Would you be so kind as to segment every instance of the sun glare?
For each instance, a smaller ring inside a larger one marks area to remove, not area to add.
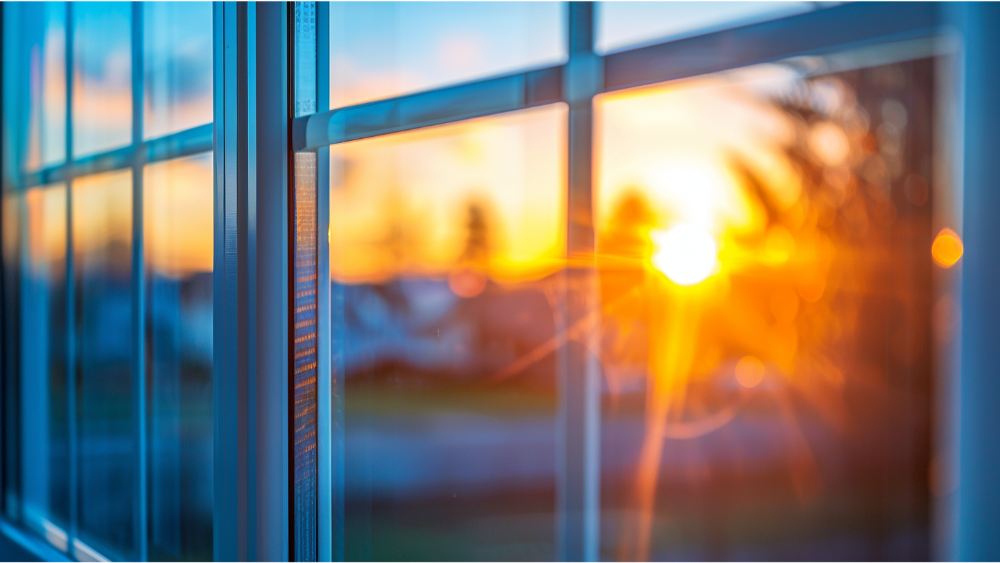
[[[711,274],[716,264],[717,252],[715,241],[703,228],[689,224],[681,224],[667,231],[651,231],[650,235],[655,247],[651,262],[655,268],[663,273],[677,285],[688,286],[701,282]]]

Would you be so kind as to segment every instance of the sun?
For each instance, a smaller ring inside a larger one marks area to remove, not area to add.
[[[716,264],[717,256],[717,249],[715,241],[703,228],[690,224],[680,224],[667,231],[652,230],[650,236],[655,248],[651,261],[654,267],[676,284],[682,286],[694,285],[706,279],[712,272]]]

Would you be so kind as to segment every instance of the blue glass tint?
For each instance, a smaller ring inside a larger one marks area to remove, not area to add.
[[[66,188],[60,185],[30,189],[25,195],[25,245],[21,284],[20,323],[21,363],[22,501],[24,521],[46,536],[59,548],[66,550],[65,530],[69,524],[69,429],[67,385],[66,263],[67,223]]]
[[[650,1],[646,2],[615,1],[599,3],[597,13],[595,52],[604,53],[669,39],[677,39],[801,13],[815,9],[816,2],[771,2],[767,1],[731,2]]]
[[[330,4],[330,107],[335,108],[481,78],[559,63],[565,59],[564,6],[553,2],[335,2]]]
[[[207,560],[212,558],[213,506],[212,450],[213,444],[213,310],[212,287],[213,255],[213,194],[212,157],[211,153],[146,166],[144,173],[144,234],[147,312],[147,363],[149,434],[149,538],[150,560]]]
[[[563,106],[547,107],[331,147],[330,230],[333,371],[345,387],[345,556],[347,560],[545,560],[555,558],[556,448],[557,387],[555,351],[565,342],[558,328],[565,249],[565,145],[566,113]]]
[[[154,138],[212,122],[212,97],[212,24],[213,18],[211,2],[151,2],[143,4],[144,70],[144,138]]]
[[[133,553],[133,514],[135,443],[131,374],[132,310],[131,288],[132,206],[131,170],[124,170],[77,179],[72,182],[72,227],[75,287],[78,433],[79,447],[79,537],[101,553],[127,558]]]
[[[11,136],[5,145],[6,159],[10,171],[31,170],[61,162],[65,158],[66,106],[65,27],[66,13],[65,3],[39,2],[35,3],[18,3],[5,6],[4,19],[4,57],[3,66],[5,90],[4,118]]]
[[[101,152],[127,145],[131,142],[132,99],[131,94],[132,67],[131,50],[131,4],[124,2],[81,2],[70,7],[73,17],[73,90],[72,94],[73,130],[73,156],[78,157]]]
[[[295,70],[294,74],[295,88],[295,108],[294,112],[296,117],[317,112],[317,9],[316,2],[295,2]]]
[[[929,552],[931,492],[938,481],[929,475],[933,363],[932,322],[952,339],[954,302],[950,294],[935,296],[931,258],[933,210],[928,187],[933,171],[934,73],[940,63],[927,59],[839,72],[823,71],[835,65],[817,56],[808,67],[782,63],[757,66],[599,97],[595,103],[597,164],[594,205],[601,302],[601,362],[608,386],[603,396],[601,462],[602,559],[636,560],[927,559]],[[851,55],[839,55],[841,69]]]

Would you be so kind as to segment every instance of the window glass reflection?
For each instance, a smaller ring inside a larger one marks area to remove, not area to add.
[[[69,523],[69,429],[67,388],[66,261],[67,223],[66,190],[63,185],[34,188],[25,194],[26,244],[21,291],[21,336],[22,450],[21,455],[23,508],[25,521],[65,549],[66,540],[64,532]]]
[[[212,287],[213,255],[213,194],[212,157],[211,153],[146,166],[144,174],[144,234],[147,294],[147,377],[149,388],[149,492],[150,560],[206,560],[212,558],[212,513],[213,485],[212,467],[213,427],[212,402],[213,330]]]
[[[97,153],[129,144],[131,140],[131,120],[132,110],[131,87],[132,70],[131,51],[131,4],[124,2],[81,2],[72,4],[73,24],[73,151],[75,157]]]
[[[79,529],[81,540],[101,552],[128,559],[133,552],[133,485],[135,458],[132,406],[131,357],[132,312],[131,289],[132,203],[131,170],[123,170],[73,180],[72,188],[72,224],[75,288],[78,433],[79,445]]]
[[[336,146],[331,149],[330,235],[335,373],[345,375],[346,559],[376,559],[553,559],[555,555],[556,332],[565,242],[564,107],[549,107]]]
[[[0,226],[0,245],[3,255],[2,279],[3,283],[2,330],[5,335],[18,335],[20,324],[20,249],[22,241],[23,192],[6,191],[2,192],[2,214]],[[3,463],[3,515],[14,522],[20,517],[18,501],[20,496],[18,476],[22,468],[16,454],[20,436],[16,425],[21,397],[17,391],[16,378],[2,377],[2,413],[3,427],[2,433]],[[1,362],[4,373],[19,373],[19,337],[3,338]]]
[[[921,60],[858,70],[810,74],[793,65],[767,65],[602,97],[597,103],[600,161],[595,201],[603,326],[602,362],[607,380],[602,429],[602,557],[630,560],[699,559],[922,559],[928,557],[928,463],[931,327],[931,207],[930,203],[933,61]],[[808,67],[822,70],[823,59],[814,59]]]
[[[144,70],[144,137],[149,139],[180,131],[211,122],[213,109],[212,102],[212,6],[210,2],[152,2],[143,4]]]
[[[762,1],[732,2],[727,1],[711,2],[671,1],[613,1],[598,3],[595,50],[603,53],[668,39],[677,39],[690,36],[788,16],[813,10],[817,2],[784,2]]]
[[[15,146],[8,153],[18,165],[31,169],[59,163],[65,155],[66,70],[65,65],[65,4],[40,2],[11,5],[6,8],[4,20],[4,71],[8,95],[15,93],[14,99],[22,100],[23,107],[14,108],[10,103],[5,109],[7,124]]]
[[[330,7],[330,107],[334,108],[534,67],[558,64],[565,56],[564,8],[560,3],[550,2],[331,2]]]

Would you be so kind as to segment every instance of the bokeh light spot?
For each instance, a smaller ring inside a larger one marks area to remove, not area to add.
[[[758,358],[748,355],[740,359],[737,363],[735,369],[735,376],[738,382],[745,388],[752,388],[758,385],[763,379],[765,371],[765,366]]]
[[[658,231],[650,231],[650,237],[656,247],[652,259],[653,266],[678,285],[687,286],[701,282],[711,274],[716,265],[717,249],[714,239],[702,228],[689,224],[681,224],[666,232]]]
[[[850,153],[850,144],[842,129],[838,126],[829,122],[821,122],[813,127],[809,134],[809,145],[815,155],[825,164],[829,166],[838,166],[846,160]]]
[[[951,229],[946,228],[941,230],[933,242],[931,252],[936,263],[943,268],[949,268],[955,264],[962,256],[964,252],[964,246],[959,236]]]
[[[487,279],[485,275],[470,269],[463,269],[451,273],[448,278],[448,286],[457,296],[465,298],[471,298],[480,294],[486,287],[487,283]]]

